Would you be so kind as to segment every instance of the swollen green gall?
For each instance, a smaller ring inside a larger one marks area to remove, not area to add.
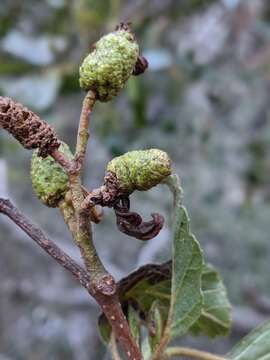
[[[158,149],[150,149],[146,150],[140,150],[128,152],[121,156],[115,158],[110,161],[107,166],[107,176],[104,178],[106,183],[106,177],[110,178],[112,174],[116,179],[118,188],[121,192],[129,194],[136,190],[143,191],[148,190],[163,181],[168,176],[171,174],[171,161],[167,153]]]
[[[60,201],[64,196],[68,189],[68,178],[61,166],[57,164],[55,160],[50,156],[43,158],[39,157],[37,151],[34,151],[32,156],[31,165],[31,177],[33,190],[40,201],[49,207],[57,207]],[[71,160],[73,159],[73,155],[70,150],[67,144],[62,142],[59,148],[59,151],[63,152],[68,159]]]
[[[80,78],[79,80],[81,88],[87,91],[91,90],[95,91],[98,100],[105,102],[109,101],[118,94],[132,74],[134,68],[139,55],[139,48],[133,34],[129,30],[128,28],[120,27],[119,29],[104,36],[95,44],[94,49],[83,61],[79,71],[80,73]]]

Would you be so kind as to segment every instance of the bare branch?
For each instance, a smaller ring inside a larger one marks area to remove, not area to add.
[[[118,294],[111,290],[111,275],[97,278],[95,283],[92,282],[87,272],[80,266],[68,255],[63,251],[36,226],[31,223],[8,199],[0,198],[0,213],[6,215],[44,250],[62,266],[70,272],[80,283],[87,290],[89,294],[93,296],[100,306],[108,320],[116,337],[126,354],[128,359],[141,360],[142,358],[139,350],[135,342],[132,337],[127,321],[124,315],[118,298]],[[102,287],[101,291],[98,287]]]
[[[116,283],[113,277],[104,267],[98,255],[93,242],[91,223],[89,213],[82,210],[81,205],[85,199],[80,176],[80,171],[84,161],[88,139],[89,115],[97,98],[94,92],[90,91],[86,94],[83,103],[78,132],[75,159],[70,162],[58,149],[60,142],[50,127],[33,113],[19,104],[14,103],[11,99],[0,97],[0,125],[9,131],[26,149],[39,148],[39,154],[44,157],[51,155],[65,170],[69,178],[72,205],[74,212],[69,209],[61,209],[64,218],[80,251],[86,267],[86,271],[65,253],[26,218],[19,211],[9,200],[0,198],[0,211],[11,219],[41,247],[62,266],[71,272],[95,299],[101,307],[109,322],[116,337],[126,354],[128,359],[141,360],[142,356],[133,338],[119,301]],[[95,221],[99,221],[98,213],[94,213]]]
[[[80,119],[77,138],[76,152],[75,157],[77,165],[77,168],[78,172],[79,172],[83,164],[86,152],[89,135],[89,129],[88,131],[89,126],[90,118],[89,116],[92,110],[96,100],[96,94],[92,91],[90,89],[86,95],[83,102]]]
[[[80,283],[84,287],[88,290],[89,276],[85,270],[80,266],[67,254],[63,251],[51,240],[46,236],[43,233],[38,227],[33,224],[13,205],[9,199],[4,199],[0,198],[0,212],[7,216],[19,227],[33,240],[46,252],[53,258],[62,266],[70,272]]]

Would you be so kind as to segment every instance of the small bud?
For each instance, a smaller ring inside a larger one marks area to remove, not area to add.
[[[32,156],[31,165],[31,174],[32,186],[35,193],[39,200],[49,207],[57,207],[59,202],[64,196],[68,189],[68,177],[65,172],[59,164],[50,156],[49,156],[44,159],[39,156],[37,151],[35,151]],[[70,150],[67,144],[62,142],[59,149],[69,160],[73,160],[73,155]]]
[[[132,74],[134,68],[139,54],[139,50],[138,45],[128,27],[121,26],[117,30],[102,37],[95,45],[94,49],[84,60],[80,68],[80,87],[87,91],[90,90],[95,91],[99,100],[103,102],[107,102],[117,95],[124,86],[128,79]]]
[[[53,130],[46,122],[42,120],[34,113],[19,103],[16,103],[11,99],[7,97],[0,97],[0,125],[18,140],[25,149],[32,149],[39,148],[38,153],[40,156],[45,157],[60,146],[60,142]]]
[[[112,175],[116,178],[117,186],[120,192],[127,194],[131,193],[135,190],[139,190],[141,191],[148,190],[158,184],[171,173],[171,162],[166,152],[156,149],[150,149],[148,150],[141,150],[128,152],[121,156],[115,158],[110,161],[107,166],[107,173],[105,177],[105,186],[107,178],[111,182]]]

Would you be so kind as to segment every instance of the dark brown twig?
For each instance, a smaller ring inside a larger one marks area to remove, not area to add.
[[[0,213],[1,213],[7,216],[19,227],[33,240],[46,252],[53,258],[62,266],[70,272],[71,272],[76,279],[80,282],[82,286],[88,290],[89,277],[86,271],[80,266],[68,255],[63,251],[52,241],[47,237],[46,237],[40,229],[29,221],[12,203],[9,199],[4,199],[0,198]]]
[[[128,359],[137,360],[141,360],[142,358],[139,350],[131,335],[129,327],[120,305],[117,293],[111,291],[112,284],[110,278],[106,279],[104,277],[101,279],[102,291],[98,291],[99,282],[97,281],[95,285],[90,281],[90,277],[86,271],[81,267],[70,257],[58,247],[55,243],[45,236],[39,228],[34,225],[12,204],[10,200],[0,198],[0,212],[7,216],[18,226],[44,250],[62,266],[70,272],[80,283],[83,287],[87,289],[88,293],[95,298],[108,320],[116,337],[126,354]],[[107,282],[107,296],[104,286]]]

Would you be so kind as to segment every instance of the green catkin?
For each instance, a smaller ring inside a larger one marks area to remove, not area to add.
[[[119,189],[123,192],[130,194],[135,190],[143,191],[148,190],[163,181],[168,176],[171,174],[171,161],[167,153],[158,149],[150,149],[148,150],[140,150],[128,152],[121,156],[115,158],[110,161],[107,166],[107,172],[115,175]]]
[[[31,165],[31,175],[32,185],[34,192],[38,198],[41,202],[49,207],[57,207],[60,201],[64,196],[68,189],[68,177],[65,172],[62,168],[50,155],[45,158],[38,157],[38,152],[34,151],[32,156]],[[59,151],[63,152],[68,159],[71,160],[73,159],[73,155],[70,150],[67,144],[62,142],[60,146]]]
[[[134,37],[130,31],[121,29],[103,36],[96,44],[93,51],[84,59],[80,69],[80,78],[79,80],[81,88],[87,91],[91,90],[96,92],[98,100],[105,102],[110,101],[114,96],[118,95],[119,92],[125,85],[132,73],[139,54],[139,47]]]

